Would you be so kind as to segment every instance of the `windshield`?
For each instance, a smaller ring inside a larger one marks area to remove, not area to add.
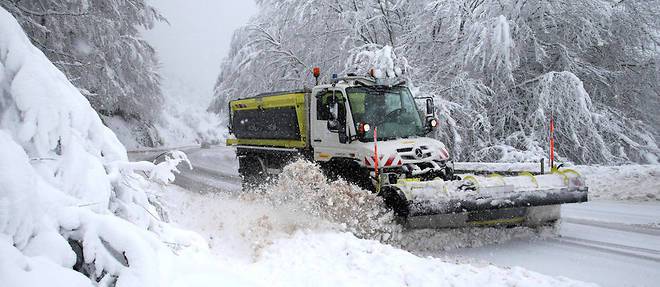
[[[378,127],[378,139],[390,139],[401,138],[424,135],[424,128],[413,98],[408,88],[404,87],[365,86],[361,87],[347,88],[347,93],[354,122],[357,130],[360,123],[366,123],[373,127]],[[373,130],[364,135],[363,141],[373,141]]]

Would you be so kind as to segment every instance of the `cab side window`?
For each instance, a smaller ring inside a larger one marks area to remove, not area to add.
[[[317,97],[317,120],[326,120],[326,121],[331,119],[330,104],[330,99],[333,95],[332,91],[330,91]],[[338,115],[346,114],[345,113],[344,99],[341,92],[338,91],[334,93],[337,97],[338,107],[339,108]]]
[[[332,95],[332,92],[328,92],[317,97],[317,120],[329,120],[330,118],[330,112],[329,99]]]

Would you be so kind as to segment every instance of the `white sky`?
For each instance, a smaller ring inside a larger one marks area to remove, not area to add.
[[[233,31],[240,26],[245,25],[251,16],[257,12],[256,4],[251,0],[149,0],[150,4],[155,7],[167,18],[170,23],[159,23],[153,30],[145,31],[144,36],[154,47],[157,51],[162,64],[163,85],[165,93],[189,103],[204,105],[210,101],[214,84],[220,70],[220,64],[223,58],[227,55]]]

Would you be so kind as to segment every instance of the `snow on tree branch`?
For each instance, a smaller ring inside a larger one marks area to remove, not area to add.
[[[234,37],[230,54],[225,60],[215,88],[215,99],[209,110],[223,113],[230,99],[270,91],[313,86],[313,78],[304,72],[312,65],[321,67],[323,81],[333,74],[350,73],[364,74],[374,67],[379,77],[400,76],[397,65],[409,83],[414,82],[417,94],[435,96],[442,125],[436,136],[448,144],[458,160],[536,160],[547,155],[547,121],[551,112],[563,118],[558,136],[559,155],[565,160],[584,163],[656,162],[660,154],[656,143],[660,136],[660,104],[659,59],[660,1],[629,0],[618,3],[602,0],[571,1],[461,0],[437,1],[340,0],[336,1],[292,0],[285,5],[277,1],[259,1],[260,12],[249,25],[267,23],[268,31],[277,31],[278,40],[299,62],[272,52],[272,47],[255,44],[264,36],[243,27]],[[546,113],[542,118],[536,113],[540,108]]]

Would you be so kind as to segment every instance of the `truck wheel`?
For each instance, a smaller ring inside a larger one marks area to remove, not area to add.
[[[462,180],[461,179],[461,177],[454,174],[454,170],[448,166],[446,168],[445,166],[445,171],[443,180],[448,181]]]
[[[251,189],[257,186],[263,182],[266,176],[265,162],[261,158],[253,156],[246,156],[244,157],[239,157],[239,173],[242,178],[242,186],[244,191]]]
[[[409,214],[408,202],[406,198],[396,187],[386,186],[382,188],[379,194],[383,199],[385,204],[394,211],[395,215],[396,215],[402,218],[406,218]]]

